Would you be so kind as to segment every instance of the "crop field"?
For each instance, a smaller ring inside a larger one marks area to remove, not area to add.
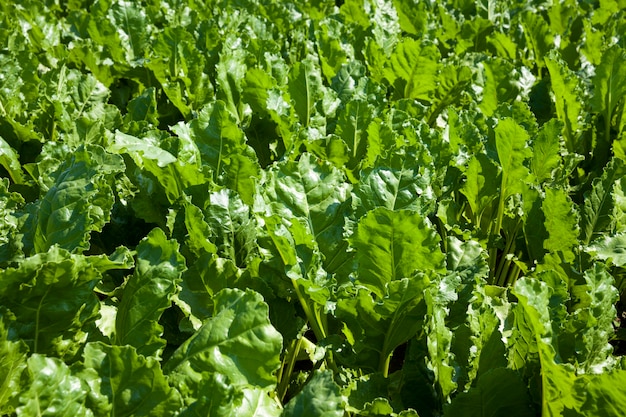
[[[139,0],[0,0],[0,416],[101,417],[109,416],[512,417],[555,416],[623,417],[626,413],[626,0]]]

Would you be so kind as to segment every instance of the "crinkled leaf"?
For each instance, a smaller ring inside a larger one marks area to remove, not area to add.
[[[305,415],[315,417],[340,417],[344,415],[343,398],[341,395],[339,386],[333,380],[331,371],[314,371],[313,377],[308,382],[302,391],[288,402],[280,416],[287,417],[292,417]]]
[[[163,328],[158,322],[164,310],[170,306],[172,297],[177,291],[177,287],[181,274],[186,269],[184,257],[179,253],[179,246],[177,242],[167,239],[163,231],[157,228],[152,230],[137,246],[137,261],[134,273],[125,285],[115,322],[115,344],[133,346],[139,355],[159,357],[166,341],[161,338]]]
[[[199,389],[202,376],[206,374],[220,374],[227,377],[231,385],[237,387],[254,386],[267,389],[274,387],[277,383],[275,374],[280,364],[280,354],[282,347],[282,338],[269,321],[267,305],[259,294],[251,290],[225,289],[215,294],[213,315],[205,321],[201,328],[178,348],[164,366],[164,370],[169,376],[171,381],[180,387],[184,397],[197,399],[207,395]]]
[[[548,233],[549,237],[544,243],[544,248],[549,251],[558,252],[562,253],[566,261],[573,261],[575,256],[575,251],[578,245],[579,228],[578,227],[578,216],[573,203],[565,191],[560,189],[546,189],[546,196],[542,203],[542,208],[545,218],[545,227]]]
[[[424,215],[429,214],[433,208],[433,192],[428,179],[418,174],[413,169],[395,169],[380,167],[367,172],[360,180],[353,192],[353,204],[358,218],[377,207],[385,207],[391,210],[412,210]]]
[[[495,129],[495,138],[498,157],[502,171],[502,186],[501,196],[505,199],[513,194],[522,192],[524,182],[530,175],[528,169],[525,164],[527,158],[531,156],[532,152],[528,145],[528,132],[514,120],[510,118],[500,119]]]
[[[567,67],[567,65],[556,51],[550,51],[545,59],[547,68],[550,74],[551,84],[555,102],[557,116],[564,126],[563,131],[566,146],[569,151],[584,154],[580,148],[580,132],[583,127],[584,121],[582,117],[584,113],[583,106],[584,102],[579,78]]]
[[[282,217],[288,219],[294,217],[303,219],[324,257],[323,264],[325,269],[332,273],[350,267],[351,255],[346,252],[347,244],[343,238],[346,211],[349,206],[349,185],[345,183],[342,175],[339,171],[328,164],[317,161],[311,154],[303,154],[298,162],[288,162],[280,164],[274,169],[270,171],[264,187],[265,199],[270,205],[271,210]]]
[[[84,351],[84,369],[79,376],[90,386],[89,398],[87,403],[97,417],[112,416],[135,416],[139,415],[152,416],[172,415],[181,409],[182,404],[179,392],[170,387],[166,378],[163,374],[159,363],[156,359],[138,354],[132,346],[110,346],[99,342],[87,344]]]
[[[33,249],[35,253],[44,252],[55,244],[72,252],[80,252],[89,248],[89,240],[91,231],[101,231],[103,226],[108,222],[114,199],[111,183],[115,175],[124,169],[123,159],[118,155],[109,154],[99,147],[77,149],[70,159],[59,168],[54,175],[55,182],[36,204],[37,209],[32,219]]]
[[[605,167],[602,176],[593,180],[592,189],[585,194],[584,208],[582,212],[581,225],[581,239],[583,243],[588,245],[594,240],[613,228],[613,222],[612,215],[614,211],[615,202],[613,193],[615,182],[623,176],[626,172],[626,168],[624,162],[619,159],[615,159]]]
[[[30,382],[28,390],[23,391],[20,396],[20,401],[23,405],[17,408],[16,412],[18,416],[94,417],[94,413],[86,406],[88,390],[88,385],[72,374],[70,368],[58,358],[49,358],[35,353],[28,360],[28,371]]]
[[[606,260],[610,260],[615,265],[620,267],[626,265],[626,233],[619,233],[615,235],[603,238],[596,241],[588,247],[599,259]]]
[[[21,389],[21,379],[22,373],[27,365],[26,361],[28,348],[24,342],[19,339],[15,326],[15,316],[4,308],[0,308],[0,413],[7,414],[11,414],[17,404],[18,396]]]
[[[101,273],[90,263],[88,258],[78,255],[72,255],[67,251],[54,246],[46,252],[24,259],[17,268],[7,268],[0,271],[0,303],[14,313],[17,319],[16,326],[20,338],[28,344],[31,352],[51,354],[62,356],[66,353],[72,355],[81,345],[79,341],[82,339],[81,329],[96,320],[99,302],[93,291],[94,287],[101,278]]]

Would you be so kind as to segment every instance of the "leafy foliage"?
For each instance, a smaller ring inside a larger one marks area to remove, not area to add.
[[[626,8],[623,1],[464,1],[430,2],[406,0],[284,1],[26,1],[0,4],[0,412],[9,416],[294,416],[621,415],[626,406],[623,307],[626,303],[626,44]]]

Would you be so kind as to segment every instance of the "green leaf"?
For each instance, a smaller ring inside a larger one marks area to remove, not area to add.
[[[430,225],[427,219],[423,218],[418,214],[407,210],[393,211],[386,208],[375,208],[360,220],[356,234],[351,238],[350,243],[357,251],[358,275],[357,281],[380,297],[384,296],[386,292],[386,284],[396,280],[411,277],[417,271],[433,272],[441,271],[444,265],[444,256],[439,246],[440,238]]]
[[[123,159],[118,155],[109,154],[99,147],[90,147],[76,150],[68,161],[61,165],[53,175],[54,183],[36,204],[37,209],[32,219],[33,249],[35,253],[44,252],[55,245],[73,252],[81,252],[89,248],[89,240],[91,231],[101,231],[103,226],[109,221],[110,213],[114,200],[112,182],[115,175],[124,169]]]
[[[477,226],[481,225],[481,219],[485,211],[498,196],[498,189],[497,178],[500,173],[496,164],[486,155],[482,153],[476,153],[470,160],[467,168],[465,172],[466,180],[460,190],[466,197],[472,211]]]
[[[158,416],[171,415],[179,411],[183,405],[178,391],[169,386],[166,378],[163,374],[157,360],[151,357],[147,358],[137,353],[132,346],[110,346],[99,342],[87,344],[84,351],[84,366],[85,370],[80,373],[81,379],[87,382],[90,388],[88,403],[89,407],[93,410],[96,417],[114,416]]]
[[[152,44],[152,58],[144,65],[152,71],[169,99],[185,118],[189,119],[193,110],[198,110],[213,97],[213,87],[207,74],[203,72],[205,65],[204,55],[195,51],[195,41],[192,35],[181,26],[168,26],[156,35]]]
[[[561,155],[560,135],[562,128],[562,123],[555,119],[552,119],[542,126],[537,136],[533,139],[532,144],[533,153],[530,163],[530,170],[538,184],[555,178],[556,171],[563,166]]]
[[[555,47],[554,36],[551,32],[548,24],[541,14],[535,13],[531,11],[527,11],[521,15],[521,22],[524,29],[523,32],[529,49],[533,54],[528,56],[528,62],[536,64],[540,71],[544,65],[544,57]]]
[[[203,375],[219,374],[226,377],[231,385],[238,389],[250,386],[268,389],[274,388],[277,382],[275,374],[279,367],[282,344],[282,337],[271,325],[268,315],[268,307],[259,294],[251,290],[223,289],[214,296],[214,308],[212,316],[206,320],[201,328],[178,348],[164,366],[164,370],[172,382],[180,387],[184,397],[191,399],[198,399],[211,394],[200,390]]]
[[[65,363],[55,358],[48,358],[42,355],[35,354],[28,359],[28,372],[30,383],[28,390],[23,391],[20,396],[20,401],[23,405],[17,408],[16,412],[18,416],[26,416],[93,417],[94,413],[86,407],[88,388],[87,384],[71,374],[70,369]]]
[[[204,238],[211,240],[216,246],[220,256],[232,260],[236,265],[244,267],[249,258],[254,255],[256,248],[256,224],[250,215],[250,208],[241,201],[237,194],[227,189],[223,189],[209,194],[205,204],[204,217],[212,232]]]
[[[0,413],[10,415],[15,409],[21,388],[21,381],[22,373],[27,365],[26,361],[28,348],[24,342],[19,339],[15,326],[15,316],[3,307],[0,310]]]
[[[311,57],[308,57],[300,62],[296,62],[291,68],[289,75],[289,91],[297,116],[304,127],[308,127],[315,124],[314,116],[317,113],[316,106],[324,97],[326,90],[323,84],[320,70]]]
[[[557,253],[562,253],[565,260],[571,263],[574,259],[578,244],[579,229],[578,226],[579,219],[573,203],[569,197],[566,191],[559,189],[546,189],[546,196],[542,203],[542,208],[545,218],[544,224],[549,235],[548,239],[544,242],[544,249]]]
[[[311,379],[299,393],[287,403],[281,415],[283,417],[307,416],[318,417],[340,417],[344,415],[344,411],[343,404],[344,400],[341,395],[339,386],[333,381],[333,377],[331,371],[321,371],[315,370]]]
[[[592,245],[588,246],[588,250],[592,251],[598,259],[609,260],[615,265],[620,267],[626,265],[626,233],[619,233],[615,235],[596,240]]]
[[[12,147],[0,136],[0,165],[6,169],[10,176],[12,181],[17,184],[21,184],[24,183],[24,175],[19,159],[18,155]]]
[[[487,372],[478,379],[477,384],[465,392],[460,394],[454,398],[449,406],[445,408],[445,416],[456,416],[461,415],[469,417],[480,417],[500,415],[527,417],[536,415],[535,411],[531,408],[527,388],[519,374],[512,370],[504,368],[496,368]]]
[[[606,232],[611,232],[614,226],[612,217],[615,205],[614,194],[615,182],[621,178],[626,172],[626,168],[624,162],[619,159],[615,159],[605,167],[602,176],[593,180],[592,189],[585,194],[584,208],[582,213],[581,222],[581,238],[583,245],[588,245],[593,241],[600,237]]]
[[[141,121],[145,121],[157,127],[159,123],[159,116],[157,111],[156,90],[153,86],[146,89],[140,94],[128,102],[127,109],[128,112],[125,117],[129,120],[140,122]]]
[[[220,182],[220,178],[230,164],[230,158],[240,154],[247,154],[248,149],[243,131],[238,127],[236,118],[227,108],[223,101],[216,101],[215,103],[208,105],[200,111],[197,118],[186,124],[180,123],[172,128],[173,132],[196,145],[200,152],[201,161],[194,161],[210,167],[214,174],[214,182]]]
[[[560,55],[555,51],[550,51],[545,59],[546,65],[550,75],[551,84],[555,102],[557,116],[564,126],[563,133],[566,147],[569,152],[577,152],[584,155],[589,149],[582,149],[580,137],[584,124],[583,116],[585,112],[582,104],[586,101],[583,97],[581,83],[578,77],[567,66]]]
[[[152,230],[137,246],[137,260],[135,272],[125,285],[115,322],[115,344],[133,346],[140,355],[159,358],[166,341],[161,338],[163,327],[159,324],[159,320],[164,310],[171,305],[171,298],[177,291],[177,287],[181,274],[186,269],[184,257],[178,252],[179,246],[177,242],[167,239],[163,231],[157,228]]]
[[[618,104],[622,99],[626,93],[626,70],[624,70],[626,63],[626,52],[616,44],[603,53],[601,62],[597,69],[593,80],[594,86],[594,91],[591,106],[596,112],[604,114],[608,119],[604,123],[610,123]]]
[[[329,272],[333,273],[346,268],[350,268],[351,255],[346,252],[347,244],[343,238],[346,211],[349,206],[349,185],[345,183],[341,172],[329,164],[316,160],[311,154],[303,154],[298,162],[285,162],[270,170],[264,186],[264,197],[273,212],[286,219],[295,217],[303,220],[324,256],[323,263],[325,269]]]
[[[391,210],[413,210],[425,216],[434,210],[434,193],[427,178],[419,174],[412,168],[397,169],[378,167],[363,175],[353,192],[352,204],[358,218],[378,207],[385,207]]]
[[[102,274],[90,263],[88,258],[78,255],[73,255],[55,245],[45,253],[35,255],[21,261],[17,268],[7,268],[0,271],[0,303],[15,314],[17,320],[15,326],[21,339],[27,343],[32,353],[43,353],[62,357],[66,354],[71,358],[84,342],[82,330],[97,319],[99,302],[93,291]]]
[[[495,140],[498,157],[502,171],[501,198],[506,199],[511,195],[522,192],[524,183],[528,178],[530,174],[525,161],[533,154],[528,145],[529,136],[525,129],[515,122],[512,118],[500,119],[495,129]]]
[[[241,39],[234,33],[226,36],[223,43],[223,48],[219,55],[219,60],[215,68],[216,74],[216,98],[224,102],[228,111],[237,121],[237,125],[246,125],[247,121],[245,119],[249,110],[240,99],[242,91],[242,83],[246,74],[246,61],[248,53],[245,48],[240,47]]]
[[[410,38],[406,38],[398,43],[392,54],[384,73],[387,80],[395,87],[398,98],[414,98],[430,102],[437,85],[437,73],[439,69],[439,62],[441,58],[438,49],[433,45],[419,42]]]

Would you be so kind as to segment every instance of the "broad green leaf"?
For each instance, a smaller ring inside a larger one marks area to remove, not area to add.
[[[397,98],[414,98],[430,102],[437,86],[437,73],[439,69],[440,56],[436,46],[419,42],[410,38],[405,38],[397,44],[388,62],[388,66],[385,70],[385,76],[389,83],[393,85],[396,91]]]
[[[266,202],[270,204],[270,210],[286,219],[295,217],[303,220],[317,243],[319,249],[324,256],[323,263],[325,269],[329,272],[333,273],[349,267],[351,255],[346,252],[347,244],[343,238],[346,211],[349,206],[349,185],[345,183],[341,172],[327,163],[322,163],[309,154],[303,154],[298,162],[286,162],[278,165],[269,171],[266,181],[263,185]]]
[[[400,25],[398,21],[398,15],[392,1],[390,0],[375,0],[370,3],[370,10],[368,10],[370,15],[370,24],[374,39],[379,47],[386,51],[390,50],[397,43],[401,33]]]
[[[178,348],[164,366],[164,370],[174,384],[185,388],[181,392],[185,398],[198,399],[208,394],[199,390],[203,375],[219,374],[225,376],[231,385],[239,389],[249,386],[270,389],[277,384],[275,373],[280,365],[280,354],[282,347],[282,338],[269,321],[267,305],[259,294],[251,290],[223,289],[214,296],[214,308],[212,316],[206,320],[201,328]]]
[[[138,5],[136,5],[131,2],[113,2],[109,10],[108,15],[111,22],[118,30],[119,36],[126,53],[126,60],[133,66],[139,64],[141,59],[145,57],[149,44],[149,39],[151,28],[144,9]]]
[[[320,69],[315,64],[313,58],[307,57],[302,62],[297,62],[293,65],[289,74],[289,92],[297,115],[303,126],[308,127],[313,124],[316,125],[314,117],[317,112],[316,107],[317,103],[323,99],[326,91],[323,85]]]
[[[29,257],[20,262],[18,267],[0,270],[0,303],[14,313],[16,317],[15,327],[21,339],[28,345],[31,352],[47,354],[62,357],[67,354],[70,358],[81,346],[84,334],[82,330],[95,321],[98,314],[99,301],[93,291],[102,274],[90,263],[88,258],[78,255],[73,255],[55,245],[46,252]]]
[[[132,346],[111,346],[98,342],[87,344],[84,351],[84,370],[80,374],[81,379],[87,382],[90,388],[87,405],[93,410],[96,417],[114,416],[158,416],[171,415],[179,411],[183,405],[178,391],[169,386],[158,361],[154,358],[141,356]]]
[[[28,359],[29,388],[20,394],[20,401],[22,405],[16,409],[17,416],[28,416],[93,417],[94,413],[86,405],[89,388],[85,382],[71,374],[70,368],[59,359],[46,357],[40,354],[35,354]]]
[[[597,164],[602,165],[606,163],[611,156],[611,150],[613,143],[612,131],[615,117],[619,118],[624,111],[626,91],[626,52],[616,44],[602,54],[602,59],[596,70],[593,80],[594,89],[591,104],[592,109],[598,113],[602,114],[604,121],[604,132],[598,134],[598,138],[594,152],[594,157]],[[618,131],[620,127],[618,122],[615,127]]]
[[[439,246],[440,238],[426,219],[416,213],[407,210],[393,211],[381,207],[371,211],[359,221],[357,232],[350,242],[357,252],[357,260],[358,282],[368,288],[378,296],[383,297],[386,292],[386,285],[393,281],[411,277],[416,271],[433,272],[439,271],[443,268],[444,256]]]
[[[578,225],[579,219],[573,203],[566,192],[561,189],[546,189],[546,196],[542,203],[542,209],[545,217],[544,224],[549,236],[544,243],[544,248],[549,251],[561,253],[566,261],[572,262],[575,257],[575,253],[578,243],[579,230]]]
[[[318,52],[320,57],[321,69],[328,83],[335,77],[342,66],[350,58],[350,53],[351,45],[342,39],[342,29],[345,31],[346,26],[341,24],[337,19],[325,18],[315,27],[315,31],[318,44]]]
[[[304,389],[288,402],[281,415],[283,417],[307,416],[316,417],[340,417],[344,415],[343,398],[340,392],[339,386],[333,381],[333,377],[331,371],[320,371],[316,370],[311,378],[305,386]]]
[[[161,315],[171,304],[171,298],[177,291],[177,287],[181,274],[186,269],[184,257],[178,252],[179,247],[178,243],[167,239],[163,231],[157,228],[152,230],[137,246],[137,261],[134,273],[125,285],[121,301],[118,306],[115,324],[115,344],[121,346],[131,346],[135,348],[138,354],[148,357],[152,356],[159,358],[166,341],[161,338],[163,329],[159,322]]]
[[[453,333],[446,325],[446,316],[448,311],[445,301],[439,299],[441,283],[438,287],[432,286],[426,290],[424,295],[427,307],[427,314],[425,318],[425,329],[427,340],[427,347],[429,356],[427,360],[430,368],[432,369],[434,378],[437,384],[438,390],[445,401],[448,401],[452,392],[456,390],[458,378],[455,371],[456,366],[454,355],[451,351]]]
[[[145,121],[157,127],[159,123],[158,117],[156,95],[156,90],[153,86],[146,89],[140,94],[128,102],[127,109],[128,112],[125,117],[130,120],[140,122]]]
[[[115,175],[125,169],[121,156],[109,154],[99,147],[91,147],[75,150],[70,159],[63,163],[53,175],[54,183],[36,204],[36,211],[32,218],[33,247],[34,253],[43,252],[56,245],[73,252],[81,252],[89,248],[90,232],[101,231],[103,226],[109,221],[110,213],[114,200],[112,182]]]
[[[594,375],[587,375],[577,378],[574,387],[577,396],[580,400],[582,404],[579,411],[582,415],[600,415],[610,417],[617,417],[621,415],[626,404],[626,396],[621,388],[626,381],[626,371],[622,370],[616,370],[611,372]]]
[[[210,253],[205,253],[193,264],[189,268],[182,276],[181,289],[179,294],[177,294],[175,301],[190,317],[192,324],[196,329],[200,327],[203,321],[211,317],[213,310],[213,296],[222,289],[234,287],[242,272],[236,266],[232,260],[221,258],[214,254]]]
[[[368,127],[374,116],[376,116],[376,111],[374,107],[368,103],[362,100],[350,100],[338,113],[338,117],[335,132],[344,142],[350,155],[350,161],[346,164],[346,168],[358,172],[368,148]]]
[[[221,257],[232,260],[237,266],[244,267],[249,259],[256,253],[256,225],[250,214],[250,208],[241,201],[237,194],[227,189],[223,189],[209,194],[205,203],[204,218],[210,229],[210,234],[204,237],[215,244],[218,253]]]
[[[433,191],[426,177],[419,175],[414,169],[393,169],[380,167],[367,172],[360,180],[353,192],[353,199],[352,204],[357,216],[361,217],[368,212],[378,207],[385,207],[391,210],[413,210],[425,216],[433,211],[434,198]]]
[[[217,249],[214,243],[213,243],[206,237],[212,234],[210,227],[207,223],[202,210],[191,202],[186,202],[185,207],[184,222],[187,230],[186,243],[191,251],[197,256],[201,256],[206,253],[216,253]]]
[[[237,154],[230,157],[230,164],[226,167],[225,178],[225,184],[228,188],[237,192],[244,203],[250,206],[253,205],[254,198],[257,192],[257,185],[259,181],[261,169],[257,160],[245,155]]]
[[[483,86],[482,93],[482,99],[480,102],[480,109],[488,116],[493,115],[500,104],[511,101],[518,95],[519,89],[515,82],[518,75],[510,61],[498,58],[492,58],[481,62],[479,68],[483,69],[479,74],[478,83]]]
[[[158,204],[154,204],[160,199],[154,194],[162,193],[170,203],[177,201],[188,187],[206,182],[205,176],[200,165],[200,161],[192,159],[185,161],[178,159],[170,152],[162,147],[162,137],[157,137],[155,132],[144,132],[142,137],[140,138],[117,131],[114,138],[114,142],[110,145],[110,150],[119,153],[128,154],[139,170],[128,170],[132,180],[136,182],[141,192],[146,194],[145,197],[150,199],[151,210],[158,209]]]
[[[224,102],[227,110],[235,119],[240,126],[247,124],[246,118],[249,116],[249,106],[245,105],[240,99],[242,91],[242,83],[246,75],[246,63],[247,53],[246,49],[241,47],[241,39],[235,32],[226,36],[223,44],[223,48],[219,55],[219,60],[216,67],[216,98]]]
[[[198,110],[213,97],[213,87],[207,74],[203,72],[205,65],[204,55],[196,51],[194,47],[195,43],[193,36],[181,26],[169,26],[157,34],[152,44],[152,56],[146,65],[154,74],[169,99],[185,118],[189,119],[193,110]]]
[[[202,159],[196,163],[209,166],[213,172],[215,182],[219,182],[221,177],[231,163],[230,158],[236,155],[249,153],[244,132],[238,126],[235,117],[227,108],[223,101],[217,101],[202,109],[197,118],[186,124],[180,123],[171,129],[176,133],[197,145]]]
[[[469,417],[481,417],[497,415],[501,415],[526,417],[535,416],[536,412],[531,408],[527,388],[519,374],[512,370],[504,368],[496,368],[487,372],[479,378],[476,385],[455,397],[445,411],[445,416],[456,416],[461,415]]]

